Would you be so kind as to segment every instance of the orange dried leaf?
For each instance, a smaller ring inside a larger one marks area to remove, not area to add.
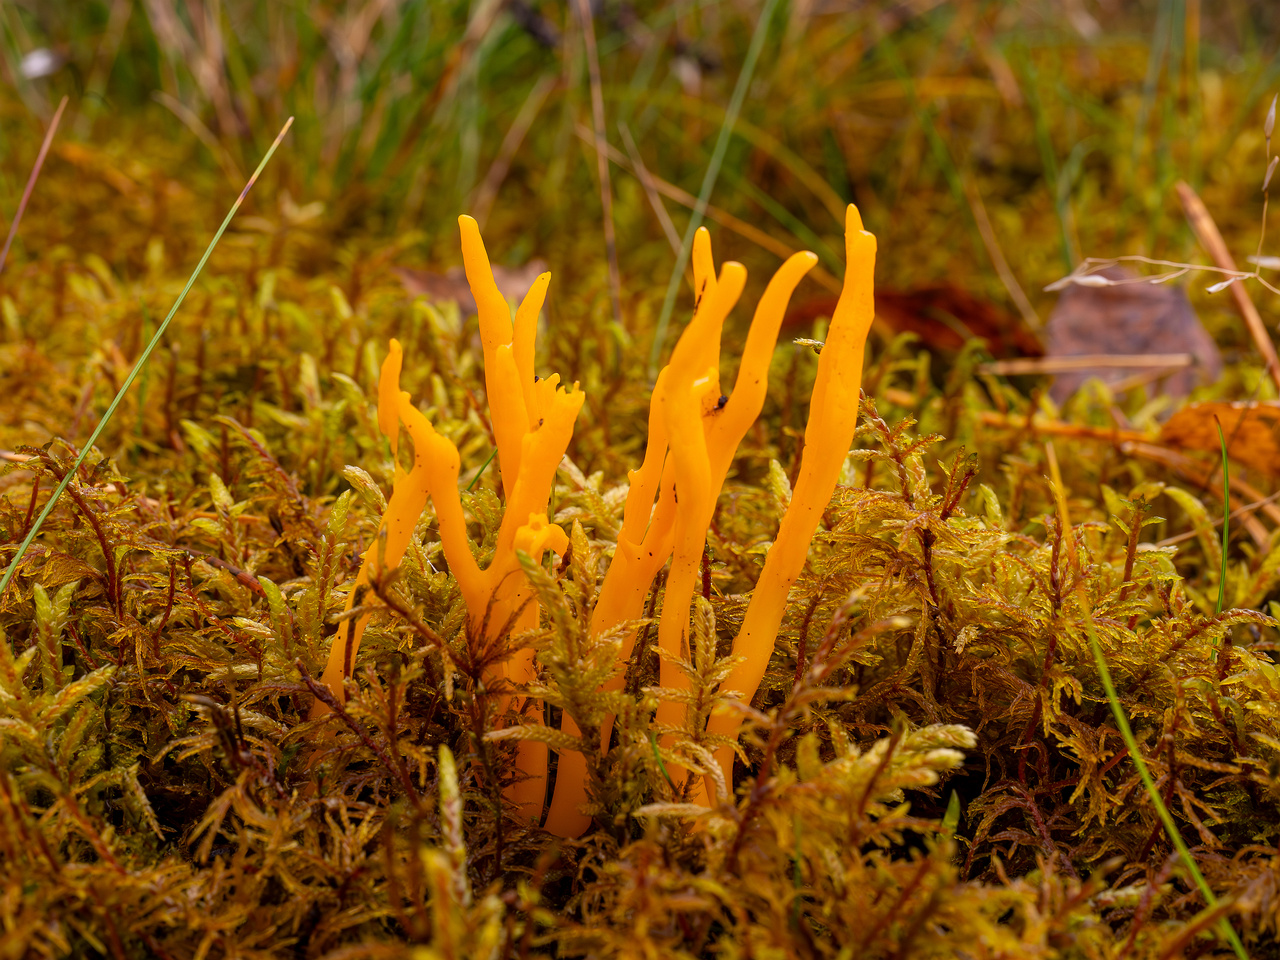
[[[1161,429],[1160,441],[1168,446],[1217,454],[1221,447],[1214,416],[1220,421],[1228,446],[1228,455],[1233,467],[1237,466],[1273,477],[1280,476],[1280,402],[1266,401],[1249,404],[1220,402],[1193,403],[1176,412]]]

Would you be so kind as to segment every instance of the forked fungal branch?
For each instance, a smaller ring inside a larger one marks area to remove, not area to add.
[[[456,445],[438,433],[398,385],[403,356],[399,342],[392,340],[379,380],[378,423],[396,458],[401,424],[414,442],[414,464],[406,473],[396,460],[393,489],[376,538],[368,551],[347,602],[349,610],[374,568],[397,569],[429,496],[435,509],[444,553],[464,599],[472,630],[498,631],[514,618],[513,634],[536,626],[539,614],[516,556],[519,549],[539,560],[546,549],[563,554],[569,541],[561,528],[547,522],[546,512],[556,471],[568,445],[584,396],[580,390],[565,391],[556,375],[534,382],[533,355],[535,325],[549,282],[549,273],[538,277],[512,320],[508,304],[497,288],[475,220],[460,216],[465,271],[477,302],[491,415],[498,448],[498,462],[506,503],[492,562],[482,571],[471,553],[458,485],[460,458]],[[517,745],[518,766],[524,775],[507,794],[530,820],[540,818],[545,791],[547,752],[544,744],[521,740]],[[346,622],[335,641],[322,679],[340,700],[370,614]],[[516,687],[529,684],[534,677],[533,651],[522,650],[500,666],[492,680],[503,678]],[[324,703],[315,704],[313,719],[329,712]],[[510,700],[498,703],[498,714],[506,713]]]

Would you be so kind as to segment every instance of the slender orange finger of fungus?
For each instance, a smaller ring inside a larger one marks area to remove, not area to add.
[[[472,217],[459,217],[465,272],[476,300],[485,359],[486,387],[506,503],[493,558],[479,579],[475,600],[466,600],[473,627],[484,629],[490,641],[509,624],[514,635],[537,627],[538,611],[518,563],[517,550],[539,557],[548,546],[562,553],[568,546],[563,529],[547,523],[545,513],[558,467],[566,450],[585,395],[579,390],[570,393],[559,387],[558,375],[536,382],[533,373],[537,318],[548,290],[550,274],[539,276],[519,307],[513,324],[507,303],[497,288],[478,227]],[[516,765],[521,777],[507,793],[525,818],[536,821],[541,815],[547,774],[547,746],[533,741],[517,741]],[[521,649],[489,674],[521,687],[532,682],[535,675],[533,650]],[[542,717],[543,705],[526,703],[521,714],[534,719]],[[507,695],[498,700],[498,715],[507,714],[513,699]],[[453,562],[446,542],[446,556]]]
[[[545,408],[541,424],[521,440],[520,471],[511,484],[492,562],[481,572],[471,554],[456,481],[457,452],[453,449],[453,495],[435,499],[445,553],[462,589],[472,627],[478,630],[487,622],[486,639],[493,639],[509,624],[513,636],[537,627],[538,607],[528,599],[527,583],[518,563],[517,550],[538,558],[547,547],[561,554],[567,549],[567,537],[560,527],[547,523],[545,513],[554,476],[572,434],[573,426],[584,399],[583,392],[566,393],[552,376],[534,404]],[[546,745],[533,741],[517,741],[515,762],[519,777],[505,793],[523,819],[537,823],[545,800],[548,755]],[[535,670],[533,652],[523,648],[489,672],[487,680],[522,686],[532,682]],[[520,712],[527,722],[539,722],[544,711],[540,703],[526,703]],[[498,716],[507,714],[512,704],[512,694],[503,694],[495,704]]]
[[[664,595],[658,638],[660,648],[668,654],[660,663],[660,685],[670,690],[687,690],[691,681],[675,661],[688,658],[689,609],[697,583],[707,530],[714,512],[720,486],[713,484],[703,420],[703,400],[713,393],[719,395],[718,357],[707,358],[704,345],[709,339],[719,340],[719,331],[745,285],[746,269],[740,264],[732,262],[724,264],[719,282],[711,296],[705,296],[693,320],[674,349],[663,391],[654,395],[666,422],[674,474],[676,507],[673,557]],[[657,723],[669,727],[678,726],[684,718],[684,704],[665,700],[657,708]],[[668,766],[673,779],[678,774]]]
[[[627,473],[631,484],[616,547],[593,608],[589,634],[596,638],[624,621],[638,618],[654,577],[670,555],[674,538],[672,505],[674,488],[669,479],[656,511],[653,504],[654,491],[668,471],[663,471],[666,454],[666,431],[661,411],[655,403],[650,411],[649,445],[641,468]],[[587,799],[587,758],[577,751],[560,752],[555,786],[545,825],[546,830],[561,837],[577,837],[587,829],[591,819],[579,810]],[[634,630],[624,636],[617,655],[618,673],[601,688],[608,693],[623,688],[625,665],[630,659],[636,637]],[[561,729],[572,737],[581,737],[581,730],[568,712],[562,714]],[[601,724],[601,753],[607,750],[614,717],[608,715]],[[665,369],[658,376],[658,384],[664,383]]]
[[[651,402],[645,455],[640,469],[628,471],[629,488],[617,543],[591,615],[590,632],[596,638],[622,622],[639,618],[650,586],[673,549],[675,511],[673,466],[668,460],[667,424],[658,397],[664,394],[669,376],[669,366],[659,371]],[[560,836],[579,836],[591,822],[579,809],[586,801],[587,759],[580,753],[571,751],[560,754],[556,785],[545,824],[547,830]],[[692,257],[698,305],[716,287],[708,232],[704,227],[696,231]],[[624,637],[617,656],[618,674],[601,688],[607,692],[620,690],[635,641],[635,630]],[[606,753],[614,718],[608,715],[601,725],[601,751]],[[575,738],[582,733],[569,713],[562,714],[561,729]],[[655,493],[660,497],[655,509]]]
[[[476,220],[466,215],[459,217],[465,273],[476,302],[484,359],[486,390],[494,436],[497,444],[499,469],[503,490],[508,496],[520,470],[521,442],[531,426],[527,408],[529,390],[532,384],[532,338],[530,334],[530,313],[534,326],[547,289],[547,281],[540,277],[527,294],[521,312],[520,357],[516,356],[515,332],[508,303],[497,287]],[[528,364],[527,370],[521,370],[523,362]]]
[[[363,562],[343,610],[350,611],[365,592],[372,571],[381,565],[383,576],[399,566],[428,497],[428,452],[415,442],[415,460],[413,468],[406,473],[397,461],[394,470],[393,490],[374,541],[365,553]],[[398,391],[403,355],[399,342],[393,339],[380,372],[377,419],[380,431],[389,439],[393,458],[397,455],[402,402],[407,401],[407,395]],[[367,614],[345,619],[332,646],[322,681],[340,703],[345,701],[343,682],[351,673],[363,634],[371,617]],[[317,699],[310,714],[312,720],[330,713],[327,705]]]
[[[865,342],[874,317],[873,287],[876,244],[875,237],[864,229],[857,207],[849,205],[846,220],[846,276],[821,355],[811,402],[799,477],[793,495],[748,606],[743,625],[733,644],[733,654],[744,657],[722,685],[739,693],[744,702],[750,702],[766,670],[785,610],[789,591],[807,559],[809,545],[837,483],[857,426]],[[707,726],[710,733],[735,738],[742,722],[739,714],[715,713]],[[726,783],[732,783],[733,749],[725,746],[716,751]]]
[[[597,637],[625,620],[639,618],[652,581],[673,550],[676,509],[674,463],[669,456],[669,427],[660,398],[667,394],[671,376],[669,363],[659,374],[654,388],[649,420],[649,440],[641,469],[628,474],[630,486],[624,510],[624,519],[615,554],[607,572],[592,616],[591,631]],[[711,301],[717,289],[708,231],[703,227],[696,232],[693,252],[695,283],[698,295],[694,318],[676,345],[690,365],[711,368],[714,381],[706,389],[707,394],[717,389],[720,336],[724,317],[711,322]],[[628,636],[619,652],[620,665],[629,659],[635,634]],[[606,689],[619,689],[622,681],[620,677]]]
[[[769,364],[787,305],[797,283],[818,260],[811,252],[801,252],[788,259],[771,280],[753,318],[734,390],[724,403],[703,407],[701,428],[705,435],[705,450],[689,435],[677,439],[672,429],[672,451],[678,470],[687,462],[675,452],[684,448],[706,458],[706,484],[711,498],[685,512],[685,495],[677,480],[680,497],[680,512],[688,526],[677,537],[677,546],[664,598],[664,619],[658,635],[660,646],[672,654],[678,641],[680,654],[687,657],[688,612],[679,621],[680,638],[666,611],[687,610],[695,589],[706,535],[715,507],[715,503],[742,438],[763,407]],[[689,679],[671,662],[664,660],[661,685],[686,690]],[[672,726],[679,716],[679,705],[670,703],[659,706],[658,722]],[[698,804],[707,802],[706,787],[700,781],[690,799]],[[691,474],[688,481],[695,487],[703,481],[698,474]],[[672,369],[678,361],[673,354]],[[725,309],[719,303],[713,309]]]
[[[707,417],[708,446],[712,460],[713,476],[725,477],[739,445],[763,408],[767,393],[769,368],[786,310],[796,286],[818,261],[816,254],[803,250],[789,257],[773,276],[759,302],[748,333],[734,386],[722,410]]]
[[[518,308],[514,322],[512,346],[517,371],[529,418],[529,429],[536,429],[536,419],[533,412],[535,379],[534,372],[535,346],[538,316],[543,306],[551,276],[549,272],[538,276]]]

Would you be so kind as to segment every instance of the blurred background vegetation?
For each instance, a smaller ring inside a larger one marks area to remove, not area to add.
[[[757,232],[716,228],[717,253],[746,262],[760,285],[784,249],[813,248],[835,278],[842,274],[841,206],[855,200],[880,243],[878,288],[894,291],[945,283],[1001,305],[1012,316],[1048,313],[1043,288],[1088,255],[1142,254],[1183,260],[1197,253],[1171,187],[1181,177],[1199,188],[1241,261],[1256,243],[1263,165],[1262,115],[1280,79],[1280,6],[1266,0],[1103,0],[840,2],[796,0],[778,5],[711,200],[713,218],[738,217]],[[328,271],[355,237],[399,237],[404,263],[457,263],[454,219],[459,212],[475,213],[508,263],[546,257],[563,289],[576,289],[607,319],[609,300],[587,46],[577,4],[513,0],[366,0],[262,3],[255,0],[8,0],[0,6],[5,79],[3,193],[16,198],[54,105],[69,93],[73,111],[62,141],[94,145],[71,158],[56,155],[46,174],[74,195],[115,168],[135,183],[179,170],[188,195],[158,216],[199,216],[212,225],[288,115],[298,119],[259,199],[287,195],[293,205],[270,214],[318,240],[298,250],[302,270]],[[671,227],[683,233],[688,195],[697,193],[751,36],[766,5],[758,0],[595,1],[591,7],[610,169],[624,327],[640,331],[672,267],[671,235],[646,194],[640,164],[654,180]],[[125,272],[145,269],[148,238],[86,210],[63,228]],[[66,207],[48,188],[36,191],[31,218]],[[809,279],[797,299],[826,293]],[[1219,344],[1247,341],[1227,331]]]

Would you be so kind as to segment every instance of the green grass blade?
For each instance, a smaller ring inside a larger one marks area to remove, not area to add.
[[[660,315],[656,327],[649,360],[649,376],[651,381],[656,375],[681,278],[684,274],[684,266],[690,255],[694,235],[701,224],[737,119],[779,0],[766,0],[756,25],[712,154],[699,192],[697,204],[683,237],[681,249],[672,270]]]
[[[1091,650],[1115,720],[1132,761],[1157,812],[1167,833],[1209,907],[1214,908],[1219,902],[1191,855],[1168,809],[1140,752],[1139,747],[1118,697],[1090,615],[1085,615]],[[1236,956],[1242,960],[1248,960],[1248,954],[1234,929],[1225,917],[1219,923],[1220,934],[1230,943]]]
[[[472,492],[487,468],[497,454],[497,447],[495,446],[470,482],[468,484],[466,488],[466,492]]]
[[[88,439],[84,443],[76,460],[55,489],[16,552],[0,582],[1,600],[23,557],[70,481],[80,467],[162,338],[168,326],[194,284],[233,218],[293,123],[291,116],[286,122],[230,209],[172,307],[151,338]]]

